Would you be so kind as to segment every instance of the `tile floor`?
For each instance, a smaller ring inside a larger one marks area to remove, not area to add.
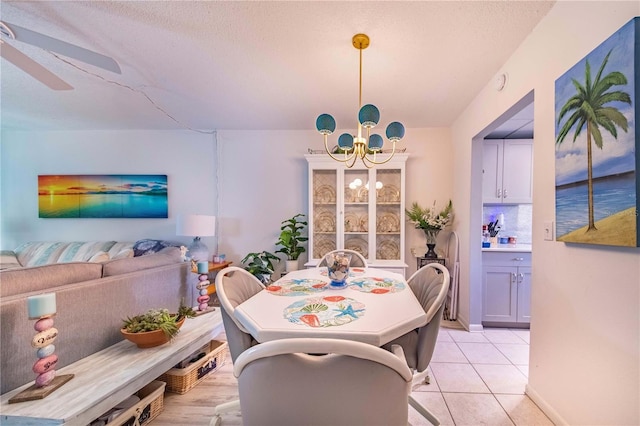
[[[486,329],[481,333],[470,333],[465,330],[441,327],[435,350],[429,369],[431,380],[430,385],[420,385],[414,388],[413,397],[427,407],[445,425],[549,425],[553,424],[535,404],[524,394],[528,371],[529,347],[529,330],[517,329]],[[410,424],[414,426],[431,424],[410,408],[409,415]]]
[[[535,404],[524,394],[528,371],[529,345],[529,330],[513,329],[486,329],[481,333],[470,333],[465,330],[441,327],[433,358],[429,368],[431,380],[429,385],[419,385],[414,388],[413,396],[439,418],[442,425],[549,425],[553,424]],[[164,410],[154,421],[154,426],[173,426],[177,424],[208,425],[216,404],[237,398],[237,385],[232,373],[232,366],[230,361],[185,395],[165,394]],[[409,423],[413,426],[430,425],[413,408],[409,408]],[[223,425],[242,425],[240,413],[229,413],[223,417]]]

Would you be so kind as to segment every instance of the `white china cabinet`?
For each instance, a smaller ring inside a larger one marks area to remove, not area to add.
[[[350,249],[361,253],[367,260],[369,266],[399,273],[404,276],[407,265],[404,260],[405,232],[405,165],[408,154],[397,154],[387,163],[368,169],[360,162],[350,169],[325,154],[307,154],[309,178],[309,261],[305,266],[310,267],[315,266],[329,251],[337,249]]]

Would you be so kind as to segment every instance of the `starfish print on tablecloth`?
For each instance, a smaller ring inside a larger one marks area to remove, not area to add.
[[[339,312],[341,312],[335,317],[338,317],[348,315],[352,317],[357,319],[358,318],[357,314],[358,312],[362,312],[365,310],[363,309],[354,310],[351,304],[349,304],[346,308],[342,309],[334,309],[334,311]]]

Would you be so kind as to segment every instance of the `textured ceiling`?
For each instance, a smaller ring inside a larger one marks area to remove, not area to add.
[[[203,131],[222,129],[313,129],[319,113],[332,113],[341,129],[355,127],[358,104],[358,52],[351,44],[352,35],[362,31],[371,37],[371,46],[363,52],[363,103],[374,103],[381,109],[381,125],[398,119],[408,128],[449,126],[484,86],[493,79],[500,68],[553,5],[553,1],[471,1],[299,2],[141,1],[1,1],[0,19],[113,57],[123,70],[119,75],[12,40],[8,42],[74,86],[74,91],[53,91],[4,60],[0,60],[2,129],[195,129]]]

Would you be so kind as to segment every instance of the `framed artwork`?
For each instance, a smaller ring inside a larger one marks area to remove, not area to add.
[[[38,175],[38,186],[39,218],[168,218],[167,182],[167,175]]]
[[[555,81],[555,129],[556,239],[563,242],[638,247],[640,183],[638,171],[640,164],[640,139],[636,128],[640,114],[637,104],[640,94],[640,18],[636,17],[626,24]]]

